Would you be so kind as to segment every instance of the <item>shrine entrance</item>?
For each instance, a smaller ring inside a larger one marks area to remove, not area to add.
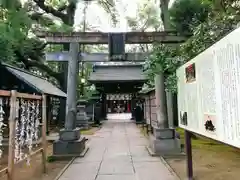
[[[102,110],[103,118],[107,117],[107,114],[118,113],[133,113],[136,103],[137,92],[140,91],[146,79],[143,72],[141,63],[130,64],[127,62],[121,62],[121,64],[115,63],[117,64],[100,65],[102,64],[95,64],[94,71],[90,74],[89,82],[94,83],[96,88],[101,94]]]
[[[107,93],[106,98],[107,113],[130,113],[131,111],[131,106],[132,94],[108,94]]]

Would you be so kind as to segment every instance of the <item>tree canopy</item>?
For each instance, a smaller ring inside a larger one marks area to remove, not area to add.
[[[56,63],[47,63],[44,59],[44,50],[48,48],[47,44],[41,41],[34,35],[34,31],[44,29],[54,31],[73,31],[74,17],[78,1],[72,0],[28,0],[23,3],[19,0],[2,0],[0,6],[0,53],[1,57],[0,61],[9,63],[31,70],[40,70],[49,76],[51,76],[60,81],[62,77],[61,69],[57,68]],[[238,0],[176,0],[173,5],[169,10],[170,21],[172,28],[180,32],[190,33],[193,35],[186,42],[180,45],[168,47],[164,45],[155,44],[152,46],[141,46],[142,50],[151,52],[151,56],[146,63],[146,71],[150,78],[150,82],[154,79],[152,78],[157,71],[163,71],[166,77],[167,88],[172,91],[176,91],[176,78],[175,73],[177,68],[182,64],[191,59],[220,39],[236,27],[240,19],[240,5]],[[160,21],[160,17],[164,18],[150,2],[145,0],[139,8],[139,14],[136,18],[127,17],[127,20],[132,30],[140,30],[144,31],[148,29],[155,30],[163,29]],[[114,24],[118,21],[114,0],[98,0],[99,5],[105,9],[111,16]],[[91,5],[91,0],[86,2]],[[166,0],[161,0],[162,4]],[[56,46],[55,48],[64,48]]]
[[[35,30],[65,31],[72,31],[74,24],[74,17],[78,1],[72,0],[27,0],[23,1],[19,0],[2,0],[0,3],[0,53],[1,57],[0,62],[5,62],[30,70],[41,70],[46,76],[50,76],[61,82],[62,74],[61,69],[56,69],[56,63],[47,63],[44,59],[44,54],[47,44],[37,38],[34,34]],[[114,1],[112,0],[98,0],[97,2],[105,11],[111,15],[113,23],[117,23],[117,16]],[[53,48],[61,48],[57,46]],[[87,3],[91,3],[89,0]]]
[[[179,66],[193,58],[206,49],[219,40],[234,29],[235,29],[240,19],[240,6],[239,1],[235,0],[217,0],[213,1],[209,0],[176,0],[172,7],[169,10],[170,14],[170,18],[172,26],[177,30],[181,32],[187,32],[192,34],[192,37],[190,38],[184,43],[179,46],[173,46],[169,47],[162,44],[155,44],[153,49],[151,55],[146,64],[146,72],[151,78],[156,72],[160,71],[164,72],[165,76],[165,82],[167,90],[171,91],[176,92],[177,88],[176,70]]]

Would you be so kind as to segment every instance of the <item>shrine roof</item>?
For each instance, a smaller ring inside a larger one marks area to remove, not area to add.
[[[132,66],[139,67],[143,67],[144,63],[144,62],[128,61],[120,61],[118,62],[114,61],[116,62],[112,61],[108,61],[104,62],[97,62],[93,65],[98,68],[105,67],[114,67],[118,66],[125,67],[134,67]]]
[[[38,91],[38,92],[61,97],[66,97],[66,94],[57,87],[48,81],[39,76],[36,75],[32,73],[19,68],[14,67],[7,64],[3,64],[2,62],[2,64],[6,69],[8,71],[21,81],[25,82],[27,84]]]
[[[150,93],[156,90],[154,89],[156,88],[146,88],[148,89],[144,89],[140,91],[139,92],[139,93],[145,95]]]
[[[94,70],[91,74],[89,80],[91,82],[120,82],[139,81],[146,81],[147,79],[143,71],[142,65],[121,65],[117,66],[115,65],[105,66],[101,66],[97,65],[99,66],[94,67]]]

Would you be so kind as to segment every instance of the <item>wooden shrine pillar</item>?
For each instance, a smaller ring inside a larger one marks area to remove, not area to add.
[[[136,99],[135,95],[133,95],[131,101],[131,108],[132,118],[130,119],[135,119],[135,111],[134,110],[136,106]]]
[[[106,93],[103,92],[102,95],[102,101],[101,114],[101,118],[105,120],[107,116],[107,110],[106,105],[107,107]]]
[[[47,108],[46,106],[47,110],[46,108],[47,116],[46,122],[47,120],[46,125],[46,133],[49,134],[51,124],[52,116],[51,112],[53,111],[51,111],[53,106],[51,101],[51,97],[48,95],[47,97],[46,95],[46,100]]]

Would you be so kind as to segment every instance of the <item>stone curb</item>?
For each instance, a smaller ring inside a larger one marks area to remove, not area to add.
[[[146,148],[150,156],[155,157],[159,157],[162,162],[167,168],[170,172],[176,179],[177,180],[181,180],[181,179],[173,169],[162,156],[156,155],[156,154],[152,152],[151,148],[148,146],[146,146]]]
[[[68,168],[74,161],[76,158],[75,156],[73,159],[72,157],[72,159],[60,172],[54,180],[59,180],[60,178]]]
[[[174,170],[169,164],[163,157],[160,157],[160,158],[163,163],[174,177],[177,179],[175,180],[181,180],[181,179]]]
[[[59,180],[64,173],[69,167],[72,163],[73,165],[74,160],[79,157],[81,157],[81,158],[85,156],[87,153],[89,149],[88,145],[79,156],[73,157],[71,161],[63,168],[54,180]]]

